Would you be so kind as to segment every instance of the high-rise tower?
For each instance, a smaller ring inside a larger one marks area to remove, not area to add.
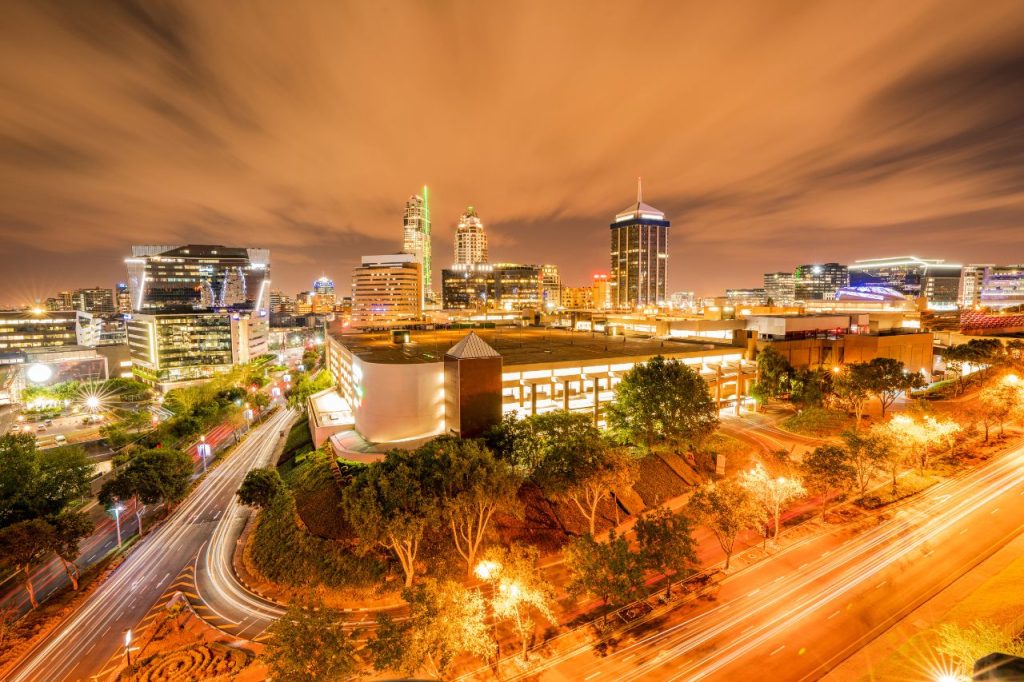
[[[470,206],[464,214],[460,217],[455,236],[455,264],[472,264],[488,262],[488,251],[487,238],[482,221],[477,214],[474,207]]]
[[[666,292],[669,223],[664,213],[642,202],[642,185],[638,177],[637,202],[620,211],[611,225],[611,273],[609,281],[610,305],[615,308],[631,308],[653,305],[664,305],[667,299]]]
[[[422,292],[428,300],[433,298],[432,281],[432,275],[431,224],[428,188],[424,186],[421,195],[410,196],[406,203],[403,222],[403,252],[413,255],[421,267],[423,280],[422,285]]]

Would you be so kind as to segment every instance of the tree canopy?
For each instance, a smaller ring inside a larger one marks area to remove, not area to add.
[[[570,581],[567,587],[568,592],[574,595],[589,594],[602,600],[606,605],[615,606],[625,605],[643,595],[643,565],[639,555],[632,552],[626,539],[616,534],[613,528],[605,542],[599,542],[589,535],[575,537],[565,549],[565,561],[571,573]]]
[[[829,444],[818,447],[803,459],[800,465],[806,487],[811,491],[821,496],[823,514],[827,506],[829,498],[833,494],[845,492],[853,486],[857,477],[857,471],[850,463],[850,454],[848,450],[838,445]]]
[[[729,566],[738,536],[744,531],[759,526],[761,518],[748,491],[733,479],[725,479],[719,482],[711,482],[696,491],[691,497],[688,504],[689,515],[696,523],[704,525],[711,529],[726,556],[725,569]]]
[[[87,494],[93,467],[80,446],[68,446],[39,451],[32,433],[0,435],[0,527],[19,521],[56,515],[70,502]]]
[[[342,680],[358,672],[359,666],[356,642],[357,632],[343,629],[343,613],[319,604],[314,608],[304,608],[300,605],[291,605],[283,617],[271,624],[261,658],[267,665],[274,678],[298,682],[318,682],[322,680]]]
[[[607,422],[613,434],[622,442],[640,444],[650,446],[658,441],[666,441],[676,448],[684,445],[693,449],[700,447],[718,426],[718,409],[705,381],[697,371],[675,359],[667,360],[662,356],[657,356],[648,362],[636,365],[626,373],[616,388],[615,399],[607,408]]]
[[[271,502],[282,490],[284,486],[284,482],[275,467],[265,467],[250,470],[246,475],[236,494],[242,503],[250,507],[265,508],[269,506]]]
[[[637,518],[634,528],[642,564],[645,568],[663,574],[666,580],[666,597],[671,597],[672,573],[677,576],[689,573],[698,562],[696,544],[692,535],[692,523],[685,515],[674,513],[666,507],[661,507]]]

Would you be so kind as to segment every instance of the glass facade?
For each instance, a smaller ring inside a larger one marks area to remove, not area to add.
[[[801,301],[814,300],[834,300],[836,290],[850,286],[850,279],[847,266],[836,263],[828,263],[824,264],[811,264],[798,266],[794,273],[794,294],[796,299]]]
[[[132,311],[144,313],[158,313],[216,309],[245,310],[266,310],[270,304],[268,294],[270,258],[268,250],[208,245],[188,245],[176,247],[156,246],[133,246],[133,256],[127,260]]]
[[[77,343],[75,312],[33,311],[0,312],[0,352],[15,350],[73,345]]]
[[[544,267],[537,265],[507,264],[467,264],[442,270],[442,295],[444,308],[452,309],[500,308],[509,310],[540,307],[544,300]]]

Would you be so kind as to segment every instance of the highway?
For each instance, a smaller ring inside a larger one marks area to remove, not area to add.
[[[32,649],[5,678],[14,682],[56,682],[64,680],[87,680],[96,675],[106,675],[115,668],[122,649],[123,631],[136,626],[172,582],[194,559],[208,542],[235,498],[235,493],[247,471],[268,461],[278,443],[280,430],[287,428],[294,416],[291,410],[282,409],[253,431],[228,457],[208,475],[168,519],[141,541],[124,562],[66,621]]]
[[[816,680],[1024,530],[1024,447],[1019,447],[957,479],[948,480],[892,513],[876,527],[856,535],[830,534],[802,543],[724,581],[713,605],[697,602],[681,606],[657,622],[623,638],[606,657],[598,657],[591,647],[580,647],[541,664],[544,680],[726,680],[749,679],[753,670],[763,680]]]

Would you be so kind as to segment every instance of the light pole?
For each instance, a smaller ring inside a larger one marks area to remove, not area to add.
[[[197,448],[199,454],[201,459],[204,474],[207,470],[207,452],[209,447],[206,443],[205,439],[205,435],[200,435],[200,442]]]
[[[132,639],[132,633],[131,629],[124,629],[124,645],[129,673],[132,669],[131,655],[130,653],[131,649],[130,646]]]
[[[120,513],[124,508],[119,501],[116,501],[113,508],[116,530],[117,545],[121,547],[122,541],[120,518]]]

